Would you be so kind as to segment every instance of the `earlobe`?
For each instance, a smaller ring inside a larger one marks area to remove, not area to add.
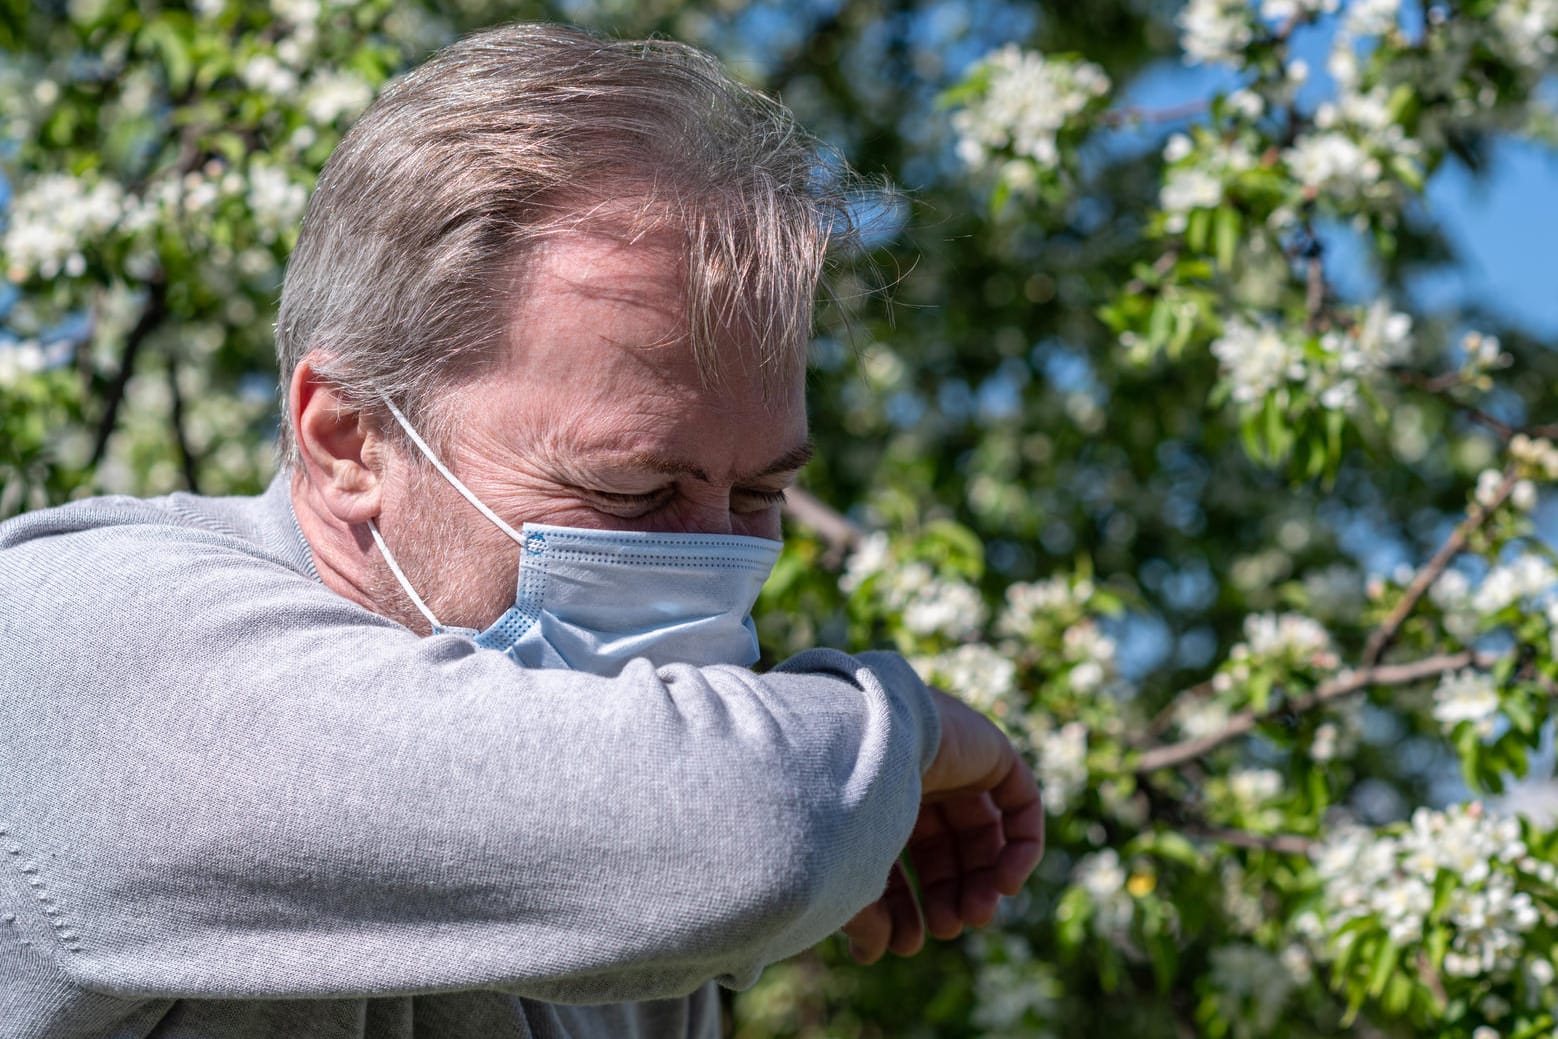
[[[371,417],[349,405],[334,383],[316,367],[313,353],[304,357],[295,368],[289,389],[289,412],[305,475],[330,513],[347,525],[363,523],[380,513],[383,478],[383,442]]]

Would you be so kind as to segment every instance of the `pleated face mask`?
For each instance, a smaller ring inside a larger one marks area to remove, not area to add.
[[[521,666],[568,669],[615,676],[631,659],[644,658],[657,666],[670,663],[752,665],[760,654],[750,612],[782,549],[780,541],[739,535],[662,533],[599,530],[527,523],[516,532],[449,471],[393,404],[386,403],[392,415],[444,478],[490,521],[521,546],[515,602],[494,624],[481,631],[442,625],[404,576],[372,520],[369,529],[397,581],[436,632],[463,634],[485,648],[501,651]]]

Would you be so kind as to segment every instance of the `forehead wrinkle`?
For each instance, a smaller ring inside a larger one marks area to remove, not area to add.
[[[574,460],[580,466],[646,471],[674,477],[690,477],[706,483],[714,482],[706,469],[693,463],[652,452],[634,451],[618,453],[608,451],[580,456]],[[799,470],[808,462],[814,453],[814,443],[809,438],[804,442],[788,450],[760,469],[737,477],[735,482],[758,479]]]

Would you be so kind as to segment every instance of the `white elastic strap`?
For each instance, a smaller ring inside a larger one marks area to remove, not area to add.
[[[398,565],[374,522],[371,518],[367,521],[371,535],[396,579],[417,608],[428,621],[432,629],[436,632],[441,627],[437,619],[415,590]]]
[[[412,427],[396,406],[387,399],[383,399],[386,407],[411,439],[444,478],[477,509],[487,518],[518,543],[525,544],[522,536],[483,503],[439,460],[431,449]]]

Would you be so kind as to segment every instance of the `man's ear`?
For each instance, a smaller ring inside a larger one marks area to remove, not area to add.
[[[348,403],[334,382],[317,368],[318,355],[312,351],[296,364],[288,391],[291,420],[305,475],[330,513],[347,525],[363,523],[380,515],[387,457],[385,441],[370,417]]]

